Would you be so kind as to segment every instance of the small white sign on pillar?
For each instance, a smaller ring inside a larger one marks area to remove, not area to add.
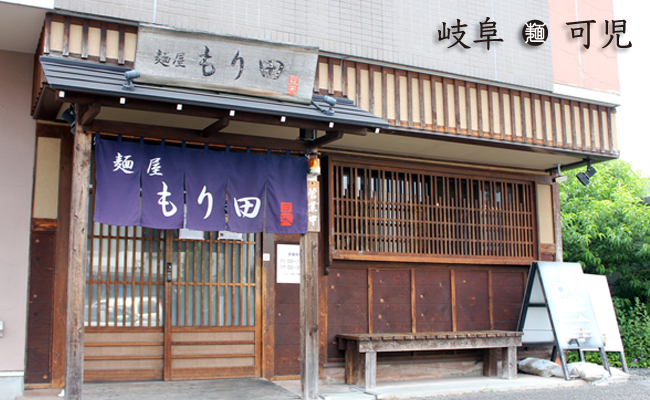
[[[300,245],[278,244],[276,252],[277,256],[276,283],[293,283],[300,284]]]

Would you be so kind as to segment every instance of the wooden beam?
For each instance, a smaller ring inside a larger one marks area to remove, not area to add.
[[[125,104],[120,104],[118,97],[104,96],[96,96],[80,93],[66,92],[66,98],[56,100],[80,104],[88,104],[97,103],[101,106],[133,110],[157,112],[196,117],[214,118],[228,109],[184,104],[181,113],[176,109],[178,102],[162,102],[127,98]],[[235,116],[230,117],[231,121],[237,121],[269,125],[293,127],[326,131],[331,129],[328,122],[311,120],[306,118],[287,117],[282,123],[281,116],[241,111],[236,111]],[[344,131],[345,133],[363,136],[367,135],[367,128],[363,126],[343,124],[336,124],[335,129]]]
[[[301,397],[306,400],[318,399],[319,362],[318,297],[318,232],[310,232],[301,236],[300,242],[301,252],[300,310],[301,354],[300,361]]]
[[[307,147],[312,148],[318,148],[342,138],[344,134],[342,131],[328,131],[325,135],[318,138],[312,141],[306,142]]]
[[[95,120],[92,124],[84,128],[88,131],[96,131],[107,133],[121,134],[125,136],[140,137],[192,142],[268,149],[302,151],[307,150],[307,146],[304,141],[270,138],[272,137],[260,137],[248,135],[221,133],[218,135],[204,138],[200,136],[202,131],[190,129],[127,123],[100,120]]]
[[[81,123],[83,127],[84,126],[92,122],[98,115],[101,111],[101,105],[95,102],[93,102],[88,109],[84,114],[81,119]]]
[[[206,138],[210,136],[219,132],[228,126],[230,122],[230,116],[223,116],[214,123],[207,127],[201,131],[200,136]]]
[[[90,175],[91,167],[90,162],[92,137],[82,130],[80,117],[85,111],[80,105],[76,109],[77,120],[73,151],[72,177],[70,210],[69,241],[68,290],[66,328],[66,383],[65,400],[81,400],[83,379],[84,309],[85,283],[88,218],[88,210]]]

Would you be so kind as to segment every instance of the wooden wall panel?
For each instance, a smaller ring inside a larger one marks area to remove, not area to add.
[[[368,269],[337,269],[331,268],[328,277],[328,340],[327,349],[328,359],[341,359],[345,354],[337,349],[336,335],[340,333],[368,333]]]
[[[328,331],[327,362],[342,361],[345,353],[337,349],[336,335],[342,333],[441,332],[470,330],[515,329],[523,296],[527,267],[479,266],[454,266],[434,264],[406,267],[395,265],[390,269],[386,268],[378,269],[371,266],[350,268],[346,267],[331,267],[328,279]],[[412,358],[411,353],[395,354],[396,358]]]
[[[452,331],[451,285],[450,274],[448,271],[415,271],[416,332]]]
[[[482,330],[491,329],[490,319],[488,273],[487,271],[457,271],[455,272],[457,323],[457,331],[474,330]]]
[[[56,220],[40,220],[34,219],[32,225],[30,256],[29,296],[29,305],[27,325],[26,363],[25,384],[51,383],[51,358],[53,298],[56,234]]]
[[[371,269],[372,279],[371,293],[370,297],[372,305],[372,327],[373,333],[407,332],[412,332],[411,307],[411,280],[410,271],[382,270]]]
[[[526,281],[524,272],[492,272],[492,279],[493,303],[494,310],[493,311],[494,329],[515,330],[519,316],[521,305],[523,299]]]
[[[300,374],[300,306],[299,302],[300,292],[300,285],[296,284],[285,284],[275,283],[275,376],[292,376]]]

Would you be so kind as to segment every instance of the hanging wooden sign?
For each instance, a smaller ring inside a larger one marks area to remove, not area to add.
[[[604,345],[586,285],[581,265],[577,263],[545,262],[533,262],[530,271],[526,291],[517,330],[525,332],[522,338],[522,346],[541,345],[553,345],[559,354],[562,363],[565,379],[569,378],[564,351],[568,350],[593,349],[599,349],[602,358],[606,359]]]
[[[187,32],[147,25],[139,25],[135,65],[141,76],[135,81],[162,85],[203,88],[273,98],[307,104],[311,102],[318,57],[318,48],[311,46],[301,46],[195,32]]]

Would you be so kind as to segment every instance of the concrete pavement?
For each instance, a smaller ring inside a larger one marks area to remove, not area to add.
[[[84,384],[83,400],[173,400],[186,399],[209,400],[292,400],[299,399],[300,382],[296,380],[270,382],[264,379],[227,379],[223,380],[121,383]],[[340,384],[323,383],[319,387],[320,397],[325,400],[368,400],[391,399],[412,399],[430,397],[439,397],[471,393],[488,393],[506,391],[518,391],[576,387],[587,385],[586,381],[578,380],[565,381],[561,378],[545,378],[519,373],[517,379],[509,380],[482,376],[429,379],[397,382],[378,382],[377,388],[367,391],[356,387]],[[62,400],[52,391],[28,391],[21,400]]]

